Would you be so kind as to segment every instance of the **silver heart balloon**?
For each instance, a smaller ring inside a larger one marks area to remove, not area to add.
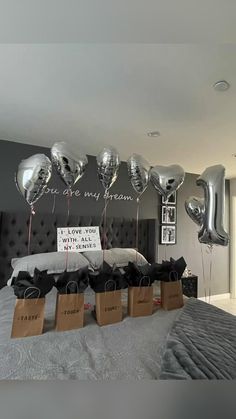
[[[151,169],[150,174],[150,178],[151,182],[156,190],[163,196],[166,201],[175,191],[179,189],[179,187],[184,183],[185,173],[182,167],[178,165],[163,166],[157,165]]]
[[[189,216],[197,225],[202,226],[204,221],[205,211],[205,201],[203,198],[199,198],[192,196],[185,201],[185,207],[186,211]]]
[[[118,172],[120,164],[120,158],[118,153],[116,149],[112,147],[106,147],[98,154],[97,159],[97,165],[98,175],[99,179],[103,186],[105,190],[105,191],[109,190],[116,180],[118,176]]]
[[[73,150],[71,146],[64,142],[57,142],[52,146],[51,151],[51,156],[53,165],[61,178],[68,188],[71,189],[75,184],[83,175],[85,171],[86,166],[88,162],[87,156],[78,152],[77,150]]]
[[[42,196],[47,185],[51,177],[52,167],[51,162],[49,158],[43,154],[36,154],[24,160],[22,160],[18,167],[17,174],[16,172],[15,179],[16,185],[19,191],[23,196],[29,205],[32,207],[37,200]]]
[[[149,180],[150,176],[150,166],[149,164],[141,155],[137,154],[133,154],[127,161],[128,173],[131,183],[135,191],[140,195],[145,191],[148,185]]]

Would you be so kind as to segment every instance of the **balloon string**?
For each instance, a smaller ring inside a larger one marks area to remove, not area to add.
[[[67,240],[66,257],[66,272],[68,267],[69,250],[69,228],[68,223],[69,225],[70,208],[70,204],[72,193],[71,189],[70,188],[67,197],[67,222],[66,224],[68,228],[67,236]]]
[[[107,242],[106,227],[107,221],[107,213],[108,199],[109,199],[107,195],[107,189],[105,192],[105,196],[104,200],[105,202],[103,211],[102,215],[103,219],[103,266],[104,264],[105,257],[105,253]]]
[[[105,197],[105,203],[101,217],[101,222],[102,222],[104,215],[105,212],[110,201],[109,202],[109,197],[107,197],[107,200]]]
[[[205,273],[204,260],[203,254],[202,243],[201,245],[201,259],[202,265],[203,279],[204,287],[204,291],[205,303],[207,299],[206,281]]]
[[[69,192],[67,196],[67,223],[68,225],[70,214],[70,200],[72,195],[72,191],[70,189]]]
[[[54,195],[53,198],[52,214],[54,214],[56,205],[56,195]]]
[[[33,206],[31,206],[30,215],[29,221],[28,232],[28,255],[30,255],[31,241],[32,224],[32,220],[33,216],[35,213]]]
[[[211,291],[212,277],[212,273],[213,257],[213,246],[211,245],[209,246],[210,256],[210,263],[209,280],[209,303],[210,305],[211,297]]]
[[[139,244],[139,218],[140,202],[140,197],[137,197],[136,202],[137,202],[136,217],[136,263],[138,262],[138,258]]]
[[[168,198],[164,197],[163,205],[167,207],[168,205]],[[165,262],[167,259],[167,244],[165,244],[164,254],[165,256]],[[162,218],[161,221],[162,223]]]
[[[165,256],[165,262],[167,259],[167,244],[165,244],[164,254]]]
[[[165,256],[165,262],[167,259],[167,244],[165,244],[164,254]],[[164,200],[163,205],[166,206],[167,206],[168,202],[168,198],[164,197]]]

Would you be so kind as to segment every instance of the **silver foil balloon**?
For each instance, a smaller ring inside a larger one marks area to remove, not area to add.
[[[178,165],[163,166],[157,165],[151,169],[150,174],[150,178],[151,182],[156,190],[163,196],[166,201],[175,191],[179,189],[179,187],[184,183],[185,173],[182,167]]]
[[[118,172],[120,163],[120,158],[118,153],[116,149],[112,147],[106,147],[98,154],[97,159],[97,165],[98,175],[99,179],[103,186],[105,190],[105,191],[109,190],[116,180],[118,176]]]
[[[18,167],[15,177],[16,184],[18,189],[25,199],[30,206],[32,207],[36,202],[42,196],[47,185],[50,179],[52,170],[52,166],[51,162],[49,158],[43,154],[36,154],[24,160],[22,160]]]
[[[150,176],[150,166],[148,162],[140,155],[136,154],[133,154],[127,161],[128,173],[131,183],[135,191],[140,195],[145,191],[148,185],[149,180]]]
[[[61,178],[68,188],[71,189],[76,183],[83,175],[85,171],[86,166],[88,162],[87,156],[83,154],[79,153],[71,148],[67,143],[63,142],[57,142],[52,146],[51,151],[51,156],[53,165]]]
[[[200,231],[199,230],[198,237],[200,242],[210,245],[216,244],[218,245],[227,246],[229,242],[229,237],[225,230],[223,226],[224,213],[225,199],[225,168],[221,165],[215,165],[207,168],[197,180],[197,185],[203,187],[204,191],[205,205],[205,212],[204,221]]]
[[[204,221],[205,213],[205,202],[203,198],[199,198],[192,196],[185,201],[185,207],[186,211],[189,216],[197,225],[202,226]]]

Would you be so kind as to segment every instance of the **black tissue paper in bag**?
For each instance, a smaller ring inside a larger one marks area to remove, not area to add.
[[[116,266],[111,267],[110,265],[105,262],[103,264],[98,271],[93,272],[89,272],[89,279],[90,285],[94,292],[97,293],[119,290],[127,287],[127,285],[123,278],[123,276],[119,268],[115,267]]]
[[[69,294],[84,293],[85,290],[88,286],[88,267],[85,267],[73,272],[69,272],[65,271],[61,273],[56,283],[56,287],[60,295],[61,294]]]
[[[127,267],[124,268],[125,272],[125,279],[130,287],[141,287],[151,286],[155,279],[153,275],[152,274],[152,266],[148,264],[142,265],[138,265],[137,263],[133,262],[129,262]]]
[[[41,271],[35,268],[33,277],[31,277],[29,273],[24,271],[20,271],[14,281],[13,285],[14,293],[18,299],[33,298],[44,298],[46,294],[48,294],[51,290],[55,284],[54,275],[47,275],[47,270]]]
[[[158,278],[160,281],[169,282],[180,280],[185,269],[187,265],[183,257],[181,257],[177,260],[170,258],[170,261],[163,261],[163,262],[159,267],[159,273]]]
[[[187,265],[185,259],[182,257],[178,259],[179,260],[174,261],[174,271],[177,272],[178,278],[178,280],[180,280]]]

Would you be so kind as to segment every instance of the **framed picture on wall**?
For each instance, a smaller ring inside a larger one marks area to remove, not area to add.
[[[176,192],[174,192],[168,199],[166,202],[165,199],[162,195],[162,204],[176,205],[177,200],[176,199]]]
[[[161,226],[161,244],[172,245],[176,244],[176,226],[166,225],[165,226]]]
[[[176,222],[176,207],[174,206],[163,205],[161,208],[161,216],[162,224],[175,224]]]

